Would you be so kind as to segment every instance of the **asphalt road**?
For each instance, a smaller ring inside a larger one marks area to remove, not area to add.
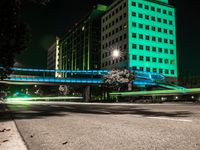
[[[16,122],[17,126],[27,145],[30,150],[200,150],[200,105],[186,104],[168,104],[170,103],[162,104],[91,104],[48,102],[13,102],[8,104],[9,108],[11,109]]]

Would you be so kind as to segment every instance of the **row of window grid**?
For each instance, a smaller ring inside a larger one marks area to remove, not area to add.
[[[125,22],[124,26],[120,25],[121,26],[117,27],[111,31],[102,36],[102,40],[107,39],[107,38],[112,36],[112,35],[116,34],[124,29],[128,28],[127,27],[127,25]]]
[[[173,25],[173,21],[172,20],[168,20],[163,18],[163,19],[159,17],[156,18],[155,16],[151,16],[142,14],[143,13],[138,13],[138,18],[144,19],[143,18],[147,20],[150,20],[151,17],[151,21],[156,21],[157,19],[157,22],[166,24]],[[135,17],[137,16],[137,13],[136,12],[132,12],[132,16]]]
[[[172,54],[173,55],[174,54],[174,50],[172,49],[168,50],[170,49],[158,47],[152,46],[145,45],[147,46],[142,45],[132,44],[132,48],[135,49],[144,50],[145,48],[146,51],[150,51],[151,49],[152,52],[156,52],[163,53],[164,52],[166,54]]]
[[[144,68],[146,67],[141,67],[133,66],[132,68],[133,70],[137,70],[151,72],[163,74],[163,73],[168,75],[169,74],[174,75],[175,73],[176,72],[172,69],[173,70],[158,68],[152,68],[148,67]]]
[[[140,23],[137,24],[136,22],[132,22],[132,27],[136,27],[140,29],[150,30],[153,31],[161,33],[162,32],[166,34],[174,35],[173,34],[173,30],[169,30],[171,29],[167,30],[169,29],[159,27],[153,26],[148,25]]]
[[[146,60],[145,58],[144,60],[145,57],[143,56],[138,56],[139,58],[138,57],[137,59],[137,55],[132,55],[132,60],[136,60],[150,62],[151,61],[151,62],[155,63],[159,62],[158,63],[170,64],[169,63],[172,65],[175,65],[175,62],[172,58],[172,60],[160,58],[146,56]],[[151,60],[152,59],[152,61]]]
[[[106,42],[106,43],[102,45],[102,49],[105,49],[116,43],[120,42],[127,39],[127,34],[126,33],[122,35],[121,35],[118,37],[109,41],[110,42]]]
[[[168,43],[173,45],[174,43],[174,41],[173,40],[164,38],[153,36],[148,35],[138,34],[138,38],[137,35],[137,33],[132,33],[132,38],[136,38],[144,40],[142,39],[144,39],[148,41],[150,41],[150,40],[154,42],[156,42],[156,41],[160,43],[164,42],[165,44],[169,44]]]
[[[126,7],[126,2],[125,2],[118,7],[112,11],[108,14],[102,19],[103,23],[117,14],[124,8]]]
[[[110,22],[103,27],[102,30],[104,31],[108,29],[113,26],[113,25],[119,23],[117,22],[122,21],[123,17],[126,18],[126,13],[125,12],[122,18],[122,14],[120,17],[119,15],[119,18],[114,19],[116,20],[112,20],[112,22]]]
[[[147,10],[150,10],[154,12],[156,11],[156,12],[171,16],[173,15],[173,12],[169,10],[168,12],[166,9],[157,8],[153,6],[150,6],[145,4],[134,2],[132,0],[132,6],[136,7],[137,6],[139,8],[143,9],[143,8]]]
[[[108,66],[117,64],[127,60],[127,56],[125,55],[122,57],[121,57],[118,59],[109,60],[102,63],[102,67],[107,67]]]

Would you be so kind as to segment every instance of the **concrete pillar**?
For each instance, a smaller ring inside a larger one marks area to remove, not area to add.
[[[91,88],[90,90],[91,87],[90,86],[86,86],[84,92],[84,96],[85,102],[89,102],[91,98]]]

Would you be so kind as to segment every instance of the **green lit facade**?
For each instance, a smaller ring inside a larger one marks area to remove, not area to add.
[[[101,31],[100,33],[101,25],[101,17],[102,15],[105,11],[107,7],[103,5],[97,5],[93,10],[78,23],[60,40],[59,47],[59,69],[66,70],[95,70],[100,69],[100,53],[101,46],[100,42],[101,38]]]
[[[110,7],[107,12],[102,19],[102,64],[102,68],[107,69],[111,69],[115,67],[128,68],[132,70],[139,70],[159,73],[163,74],[171,80],[171,81],[176,82],[177,78],[177,70],[176,39],[175,16],[175,11],[174,7],[168,4],[168,0],[116,0]],[[112,49],[114,49],[110,47],[117,47],[121,52],[121,57],[117,59],[110,57]],[[115,38],[109,43],[110,35]],[[111,22],[112,25],[109,29],[109,24]],[[127,34],[126,38],[122,35]],[[114,25],[112,20],[114,17]],[[106,30],[106,24],[108,25]],[[119,26],[122,25],[122,28]]]

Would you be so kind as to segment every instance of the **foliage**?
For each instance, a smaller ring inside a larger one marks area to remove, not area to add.
[[[30,40],[29,26],[25,23],[23,21],[21,18],[21,10],[22,6],[25,1],[26,0],[1,0],[0,3],[0,54],[0,58],[1,56],[0,62],[0,66],[5,68],[4,69],[0,69],[0,79],[2,79],[6,78],[9,73],[10,73],[9,68],[13,66],[14,64],[15,57],[26,49]],[[50,1],[48,0],[30,0],[30,1],[45,5]]]
[[[126,69],[122,70],[120,69],[116,69],[111,71],[106,75],[104,75],[104,83],[109,84],[107,85],[113,86],[127,84],[134,80],[135,79],[135,75],[128,70]]]

